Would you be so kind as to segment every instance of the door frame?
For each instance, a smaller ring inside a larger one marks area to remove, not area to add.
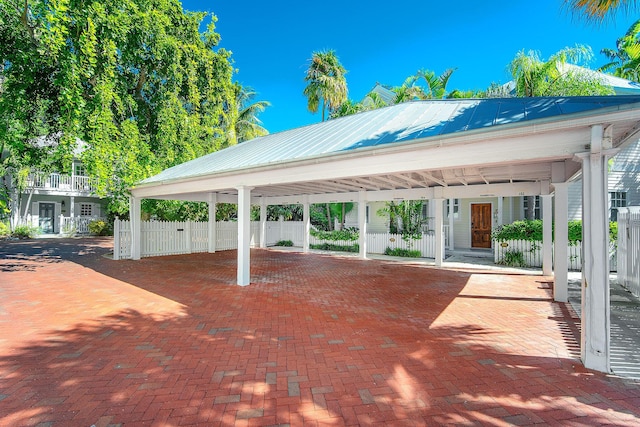
[[[51,231],[47,232],[41,231],[45,234],[56,234],[56,219],[57,203],[52,201],[38,201],[38,227],[40,227],[41,219],[42,205],[51,205],[53,208],[51,218],[50,216],[51,222]]]
[[[491,201],[483,202],[475,201],[469,203],[469,232],[470,242],[469,247],[472,249],[484,250],[489,249],[493,249],[493,244],[490,238],[489,240],[491,245],[487,248],[483,247],[473,247],[473,228],[472,224],[473,220],[473,205],[490,205],[490,220],[491,218],[490,230],[492,230],[494,222],[493,207],[493,202]]]

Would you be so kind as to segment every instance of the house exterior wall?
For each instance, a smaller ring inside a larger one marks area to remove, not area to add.
[[[40,214],[40,205],[50,203],[54,204],[54,214],[51,233],[56,234],[60,233],[60,216],[71,217],[100,218],[106,216],[106,204],[104,200],[94,197],[73,197],[73,214],[71,207],[72,197],[66,196],[34,194],[31,199],[27,212],[28,223],[35,227],[41,227]],[[25,201],[28,195],[22,194]]]
[[[367,225],[367,229],[368,233],[385,233],[389,231],[388,217],[384,216],[378,215],[378,210],[385,208],[385,202],[370,202],[366,204],[368,208]],[[358,227],[358,210],[359,206],[358,203],[354,203],[353,209],[346,214],[345,223],[345,227]]]
[[[608,184],[609,192],[626,192],[626,206],[640,206],[640,141],[628,146],[613,157],[608,175]],[[568,190],[569,220],[582,220],[582,181],[580,178],[570,185]]]

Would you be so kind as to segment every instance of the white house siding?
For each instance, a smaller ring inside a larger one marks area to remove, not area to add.
[[[368,233],[384,233],[388,232],[388,217],[378,215],[377,212],[385,207],[385,202],[370,202],[367,204],[369,211],[367,229]],[[358,227],[358,204],[354,203],[353,209],[347,213],[345,220],[345,227]]]
[[[613,159],[608,175],[608,187],[610,192],[617,191],[626,192],[626,198],[627,206],[640,206],[640,141],[628,146],[617,154]],[[568,193],[569,213],[569,220],[582,220],[582,180],[580,179],[570,185]]]

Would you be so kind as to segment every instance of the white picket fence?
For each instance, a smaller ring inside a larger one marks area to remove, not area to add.
[[[208,248],[208,222],[188,222],[141,221],[141,257],[183,254],[206,252]],[[275,245],[279,240],[291,240],[295,246],[303,246],[303,222],[267,221],[266,226],[266,242],[267,246]],[[131,226],[130,221],[117,219],[114,223],[114,259],[131,259]],[[237,249],[237,222],[216,222],[216,250]],[[260,246],[260,222],[254,221],[251,225],[251,246]]]
[[[525,267],[542,267],[542,241],[509,240],[504,242],[494,241],[494,262],[497,264],[503,264],[509,257],[513,258],[515,253],[521,254]],[[580,271],[582,268],[582,242],[579,241],[574,244],[570,244],[567,249],[568,259],[568,269],[574,271]],[[618,267],[617,257],[617,252],[615,242],[611,242],[609,254],[610,258],[609,261],[610,271],[616,271]]]
[[[394,249],[417,250],[426,258],[434,258],[436,245],[435,233],[422,233],[421,239],[412,240],[404,240],[400,234],[380,233],[375,233],[367,234],[367,252],[377,254],[384,254],[387,248]]]
[[[618,281],[634,295],[640,298],[640,207],[631,207],[627,208],[618,208],[618,266],[617,275]]]
[[[141,221],[141,257],[195,253],[208,251],[208,222],[181,222]],[[401,235],[385,233],[367,234],[367,253],[384,254],[386,247],[419,250],[423,257],[431,258],[435,257],[435,236],[431,233],[424,233],[422,238],[408,242],[403,239]],[[297,221],[267,221],[266,226],[266,246],[272,246],[281,241],[291,241],[294,246],[302,247],[304,238],[304,223]],[[129,221],[117,219],[114,223],[114,259],[131,259],[131,225]],[[216,222],[216,250],[237,249],[237,222]],[[251,224],[251,247],[260,246],[260,222],[254,220]],[[334,245],[351,246],[357,243],[353,241],[327,241],[310,236],[309,240],[311,244],[329,243]]]
[[[376,254],[384,254],[387,248],[396,249],[415,250],[420,251],[421,257],[430,258],[435,258],[435,236],[431,233],[424,233],[420,239],[405,241],[400,234],[380,233],[367,233],[367,253]],[[320,245],[325,243],[337,246],[352,246],[359,243],[356,241],[346,241],[324,240],[310,235],[310,245]]]
[[[497,265],[505,263],[505,259],[513,258],[515,254],[521,254],[525,267],[542,267],[542,241],[513,240],[501,242],[494,241],[494,261]],[[579,241],[574,244],[568,246],[568,266],[569,270],[579,271],[582,267],[582,245]]]

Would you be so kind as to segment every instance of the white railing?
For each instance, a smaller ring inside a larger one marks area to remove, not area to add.
[[[416,240],[412,239],[404,240],[401,234],[397,234],[383,233],[367,234],[367,252],[377,254],[384,254],[387,248],[394,249],[415,250],[420,251],[422,257],[429,258],[434,258],[436,245],[435,238],[435,233],[423,233],[421,238]]]
[[[640,207],[630,207],[628,208],[618,208],[618,265],[617,276],[619,283],[628,289],[635,297],[640,297]]]
[[[178,222],[144,221],[141,224],[141,257],[204,252],[208,250],[208,222]],[[386,247],[419,250],[423,257],[433,258],[435,254],[435,236],[431,233],[425,233],[421,239],[406,242],[401,235],[394,235],[387,233],[367,234],[367,252],[372,253],[384,254]],[[272,246],[279,242],[288,240],[292,242],[294,246],[302,247],[304,238],[304,222],[292,221],[267,221],[266,226],[266,246]],[[116,220],[114,224],[114,259],[131,259],[131,225],[129,221],[123,220]],[[237,222],[216,222],[216,250],[237,249]],[[251,224],[251,247],[260,246],[260,222],[254,220]],[[353,241],[344,242],[326,241],[310,236],[310,244],[330,243],[336,245],[350,246],[358,243]]]
[[[106,221],[106,218],[96,217],[65,217],[61,215],[60,218],[60,234],[67,234],[71,235],[76,234],[90,234],[89,225],[92,221],[101,220]]]
[[[509,264],[509,261],[521,261],[524,267],[542,267],[542,241],[509,240],[504,242],[494,241],[494,262],[497,264]],[[578,271],[582,270],[582,242],[578,241],[574,244],[570,244],[567,249],[569,270]],[[618,268],[617,261],[617,252],[615,246],[615,242],[610,243],[610,271],[614,271]]]
[[[55,173],[48,174],[40,173],[29,174],[28,181],[28,186],[38,189],[45,189],[71,191],[91,192],[95,190],[95,179],[87,176],[73,175],[66,175]]]

